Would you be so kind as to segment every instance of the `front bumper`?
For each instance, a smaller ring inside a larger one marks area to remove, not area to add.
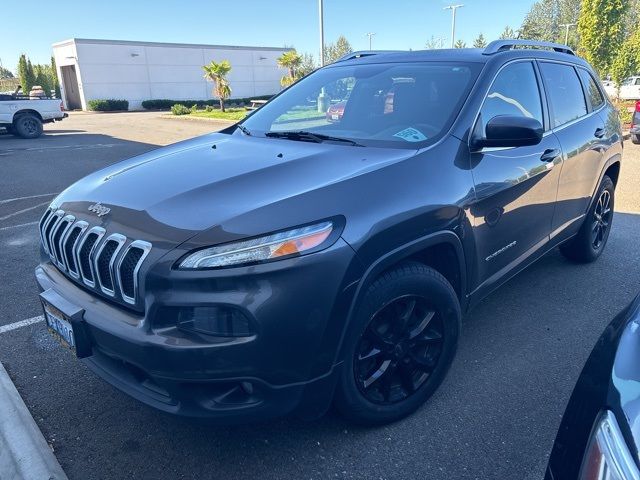
[[[36,267],[36,278],[41,291],[49,290],[82,310],[82,327],[90,340],[92,354],[83,360],[94,372],[117,388],[145,403],[166,412],[191,417],[208,418],[223,422],[253,421],[281,415],[297,410],[308,416],[322,413],[330,402],[340,364],[336,357],[348,310],[360,273],[353,250],[340,238],[331,248],[314,254],[256,266],[194,272],[174,271],[164,279],[154,278],[147,281],[144,313],[135,312],[109,302],[78,286],[47,261]],[[183,331],[174,325],[156,324],[157,317],[167,308],[220,305],[231,305],[244,311],[252,320],[256,330],[250,335],[241,337],[223,337]]]

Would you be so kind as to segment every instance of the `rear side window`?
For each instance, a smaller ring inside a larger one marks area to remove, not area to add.
[[[486,125],[493,117],[501,115],[522,116],[536,119],[543,125],[543,118],[540,93],[534,69],[531,62],[518,62],[506,66],[497,75],[481,108],[479,121],[482,128],[481,133],[485,134]]]
[[[585,87],[587,93],[587,97],[593,110],[599,108],[604,102],[604,98],[595,80],[590,73],[583,69],[579,67],[578,71]]]
[[[562,64],[541,62],[540,65],[541,72],[544,79],[551,108],[552,126],[558,127],[587,114],[587,108],[581,84],[575,70],[572,66]]]

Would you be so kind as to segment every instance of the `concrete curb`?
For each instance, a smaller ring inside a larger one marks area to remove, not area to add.
[[[5,479],[36,480],[68,480],[66,476],[8,375],[2,364],[0,362],[0,478]]]

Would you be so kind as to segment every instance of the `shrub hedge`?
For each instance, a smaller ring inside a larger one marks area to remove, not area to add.
[[[142,108],[149,110],[167,110],[176,104],[189,105],[187,106],[197,105],[198,108],[202,109],[207,106],[218,107],[219,105],[219,100],[215,99],[203,100],[189,100],[161,99],[154,99],[150,100],[146,100],[142,102]],[[263,95],[259,96],[230,99],[225,100],[225,106],[244,104],[249,104],[251,100],[257,99],[260,100],[268,100],[274,95]]]
[[[177,115],[187,115],[189,114],[193,111],[184,105],[180,104],[175,104],[171,106],[171,110],[172,114]]]
[[[93,100],[89,100],[87,104],[89,110],[96,111],[117,111],[128,110],[128,106],[129,104],[127,100],[113,99],[95,99]]]

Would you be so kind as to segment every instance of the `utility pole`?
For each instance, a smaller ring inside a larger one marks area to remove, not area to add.
[[[566,29],[565,32],[565,45],[568,45],[568,41],[569,31],[570,28],[577,25],[577,23],[567,23],[565,24],[560,24],[559,27],[563,27]]]
[[[369,50],[372,50],[372,37],[377,34],[375,33],[373,33],[369,32],[371,33],[367,33],[364,35],[369,37]]]
[[[320,42],[320,67],[324,66],[325,62],[324,49],[324,32],[323,9],[323,0],[319,0],[319,20]]]
[[[452,18],[451,39],[451,48],[455,48],[455,32],[456,14],[456,10],[459,8],[464,7],[464,4],[458,4],[454,5],[450,5],[443,8],[446,10],[448,9],[452,11]]]

